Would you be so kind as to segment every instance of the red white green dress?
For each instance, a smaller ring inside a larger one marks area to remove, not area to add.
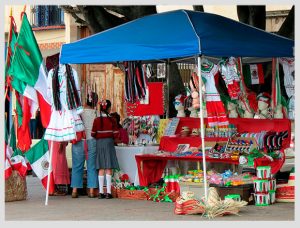
[[[218,74],[218,66],[212,63],[208,63],[210,64],[202,64],[201,69],[201,76],[206,79],[205,86],[205,92],[206,104],[208,123],[209,127],[220,126],[225,126],[229,124],[223,102],[221,101],[219,93],[217,90],[215,83],[215,79],[214,78],[216,74]]]
[[[76,132],[84,131],[84,126],[82,121],[79,115],[83,112],[83,107],[81,106],[76,109],[69,110],[67,102],[66,73],[66,69],[65,65],[60,65],[58,72],[58,76],[60,88],[59,87],[60,94],[61,110],[59,111],[55,110],[55,107],[53,102],[53,98],[52,81],[54,70],[52,69],[49,71],[47,81],[47,93],[52,102],[51,116],[49,124],[45,132],[45,139],[55,141],[68,141],[72,140],[76,138]],[[73,68],[72,70],[73,75],[78,94],[80,98],[80,93],[77,73]]]

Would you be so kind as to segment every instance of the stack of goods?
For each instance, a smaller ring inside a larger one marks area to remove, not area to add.
[[[269,166],[258,166],[257,169],[257,178],[254,182],[255,198],[255,205],[258,206],[267,206],[275,202],[275,198],[274,191],[276,188],[276,180],[271,178],[271,167]],[[271,187],[272,189],[269,188]],[[271,201],[272,198],[272,203]]]
[[[241,174],[233,173],[229,170],[226,170],[223,174],[212,171],[209,171],[207,176],[208,178],[208,180],[211,185],[224,186],[228,187],[231,186],[239,186],[253,184],[253,181],[254,177],[249,173],[245,173]]]
[[[231,137],[237,133],[237,129],[235,125],[231,124],[227,125],[229,126],[224,126],[206,127],[205,130],[205,136],[208,137]]]
[[[204,175],[202,170],[189,170],[187,175],[183,175],[178,178],[180,182],[199,183],[203,183],[204,179],[203,178]]]
[[[282,148],[283,140],[285,140],[288,136],[288,131],[278,132],[269,132],[263,131],[259,133],[242,133],[241,132],[240,137],[248,137],[255,138],[256,141],[259,148],[260,149],[264,149],[268,151],[280,150]]]
[[[200,201],[194,198],[194,193],[190,191],[184,191],[180,194],[182,195],[176,199],[174,213],[178,215],[195,214],[203,214],[204,212],[204,204]]]
[[[294,169],[293,167],[290,173],[289,178],[289,179],[287,184],[278,184],[276,191],[276,201],[279,202],[294,202],[295,200],[295,184],[294,182],[295,178],[294,174]]]

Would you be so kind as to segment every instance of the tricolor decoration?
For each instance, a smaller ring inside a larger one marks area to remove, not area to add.
[[[54,191],[54,181],[53,176],[52,167],[49,167],[49,156],[50,157],[49,153],[48,142],[42,138],[42,139],[29,150],[24,154],[28,160],[34,172],[41,181],[44,188],[47,189],[48,171],[49,168],[51,169],[50,174],[50,182],[49,193],[55,192]]]
[[[262,179],[267,179],[271,178],[271,167],[269,166],[259,166],[255,169],[257,169],[257,178]]]

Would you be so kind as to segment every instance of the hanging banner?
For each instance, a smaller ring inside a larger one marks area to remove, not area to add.
[[[163,104],[164,100],[163,87],[163,83],[161,82],[149,82],[148,85],[149,97],[148,102],[147,104],[143,104],[139,101],[135,103],[126,102],[126,107],[127,115],[130,116],[134,116],[155,115],[163,115],[164,113],[164,109]]]
[[[251,64],[250,67],[251,83],[251,84],[255,85],[253,84],[263,84],[264,82],[264,76],[263,71],[262,64]]]

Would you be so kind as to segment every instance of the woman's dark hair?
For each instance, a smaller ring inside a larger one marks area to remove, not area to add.
[[[86,105],[87,105],[93,108],[95,107],[98,101],[98,95],[94,92],[93,91],[90,95],[88,92],[87,97]],[[91,95],[91,99],[90,97]]]
[[[112,113],[111,112],[110,116],[115,119],[118,126],[118,128],[122,128],[122,125],[120,123],[120,115],[116,112]]]
[[[70,65],[67,64],[65,65],[66,69],[66,86],[67,92],[66,97],[67,95],[67,101],[68,109],[71,110],[81,106],[81,103],[75,83],[74,77],[72,71],[72,69]],[[60,93],[60,88],[59,81],[58,77],[59,65],[55,67],[52,80],[53,99],[54,105],[56,110],[61,110]]]

